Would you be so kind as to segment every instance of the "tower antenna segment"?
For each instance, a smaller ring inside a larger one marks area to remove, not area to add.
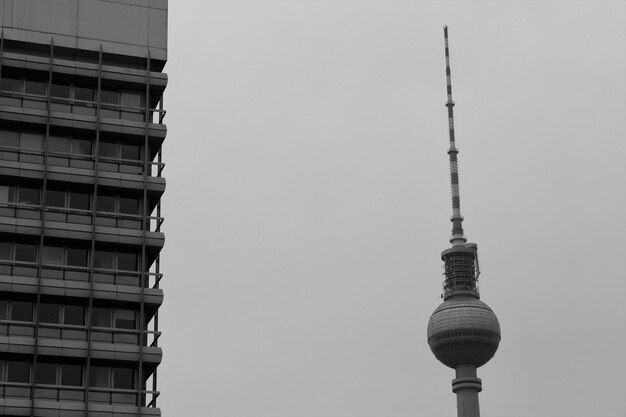
[[[447,88],[447,99],[446,106],[448,110],[449,136],[450,146],[448,151],[450,168],[451,187],[452,199],[452,210],[453,214],[451,219],[452,223],[452,235],[449,241],[454,245],[463,245],[466,241],[462,225],[463,218],[461,214],[460,205],[459,177],[458,166],[458,150],[455,145],[454,117],[453,110],[455,104],[452,98],[451,71],[450,66],[448,36],[448,29],[447,25],[443,27],[444,31],[445,45],[446,72]]]

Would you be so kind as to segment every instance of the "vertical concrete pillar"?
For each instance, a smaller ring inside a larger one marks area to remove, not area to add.
[[[452,382],[452,390],[457,396],[457,417],[480,417],[479,407],[478,394],[482,389],[482,384],[481,379],[477,377],[476,366],[472,365],[458,365],[455,369],[456,373],[456,377]]]

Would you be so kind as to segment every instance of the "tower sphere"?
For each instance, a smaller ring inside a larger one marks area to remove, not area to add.
[[[448,299],[436,308],[430,318],[427,331],[428,337],[428,343],[432,351],[438,360],[447,366],[453,368],[459,365],[473,365],[480,367],[489,361],[494,355],[501,339],[499,322],[495,314],[487,304],[472,296],[455,296]]]

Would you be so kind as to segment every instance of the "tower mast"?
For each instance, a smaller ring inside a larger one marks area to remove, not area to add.
[[[458,161],[458,150],[455,143],[452,91],[448,38],[448,27],[444,26],[447,89],[447,102],[450,146],[448,150],[452,193],[452,236],[449,241],[453,246],[440,253],[445,265],[445,279],[443,289],[443,302],[431,315],[428,326],[428,344],[438,360],[447,366],[455,369],[456,377],[452,382],[452,390],[457,396],[457,417],[480,417],[478,395],[482,388],[482,381],[477,376],[477,368],[488,362],[496,352],[501,338],[499,322],[495,314],[480,298],[477,287],[478,269],[477,244],[467,243],[462,226],[463,219],[460,208]]]

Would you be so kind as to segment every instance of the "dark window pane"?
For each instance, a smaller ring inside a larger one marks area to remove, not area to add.
[[[108,212],[114,212],[116,211],[115,206],[115,196],[99,195],[97,197],[97,211]]]
[[[84,307],[76,305],[66,305],[64,315],[64,324],[81,326],[84,325]]]
[[[38,80],[33,80],[25,79],[25,93],[43,96],[47,95],[46,94],[46,82]]]
[[[65,98],[69,98],[70,96],[70,84],[64,83],[56,83],[54,81],[51,87],[51,96],[54,97]]]
[[[127,214],[139,214],[139,202],[137,198],[120,197],[119,202],[119,212]]]
[[[99,145],[99,156],[105,157],[109,157],[113,158],[117,157],[117,147],[116,143],[106,142],[100,142]]]
[[[121,144],[121,158],[123,159],[134,160],[139,160],[140,158],[140,146],[138,145],[125,144]]]
[[[94,266],[95,268],[114,269],[114,254],[112,251],[100,250],[95,250]]]
[[[116,368],[112,368],[113,380],[113,388],[120,389],[134,389],[134,370],[127,368]]]
[[[116,317],[115,322],[115,327],[122,329],[136,329],[135,320],[135,311],[131,310],[121,309],[117,309],[115,312]]]
[[[7,318],[8,301],[0,299],[0,320],[6,320]],[[2,374],[0,371],[0,381],[1,379]]]
[[[75,99],[85,101],[94,101],[94,90],[92,87],[88,86],[82,86],[76,85],[75,88]]]
[[[82,385],[82,365],[66,364],[61,364],[61,385],[78,386]]]
[[[16,248],[15,253],[15,261],[32,262],[37,262],[37,245],[31,244],[16,243],[15,248]]]
[[[91,140],[81,139],[72,139],[71,146],[71,152],[75,154],[86,155],[91,155],[92,151],[92,144]]]
[[[39,322],[44,323],[59,323],[60,310],[58,304],[44,303],[40,303],[39,308],[38,314],[38,318]]]
[[[87,266],[87,250],[78,248],[67,248],[67,265],[72,266],[78,266],[82,267]]]
[[[43,263],[46,264],[60,265],[63,264],[63,248],[54,246],[44,246],[43,251]]]
[[[8,146],[17,147],[18,145],[18,139],[19,137],[18,132],[14,131],[10,131],[0,130],[0,146]]]
[[[130,91],[125,91],[121,93],[122,98],[121,103],[124,106],[134,108],[138,108],[143,106],[143,101],[144,94],[140,92]]]
[[[115,104],[115,105],[119,104],[119,95],[117,91],[112,90],[108,90],[103,89],[101,92],[100,100],[102,103]]]
[[[14,361],[7,361],[7,382],[30,383],[30,362]]]
[[[35,383],[39,384],[43,384],[56,385],[57,381],[56,377],[57,369],[57,365],[50,363],[40,363],[40,362],[36,364],[35,373]]]
[[[46,190],[46,206],[55,207],[65,207],[65,191],[59,190]]]
[[[32,322],[33,320],[33,303],[26,301],[17,301],[13,300],[11,304],[11,320],[17,321]]]
[[[50,136],[47,141],[48,145],[48,150],[54,152],[67,153],[69,148],[69,138],[65,137],[57,136]]]
[[[0,260],[10,260],[11,258],[11,243],[9,242],[0,242]]]
[[[39,205],[40,199],[40,191],[38,188],[20,187],[18,194],[18,203],[24,204],[28,204]]]
[[[131,253],[119,252],[118,255],[118,266],[117,264],[119,270],[136,270],[137,266],[137,253]]]
[[[89,386],[93,387],[110,388],[109,379],[109,367],[99,366],[90,366],[90,377]]]
[[[21,133],[21,147],[32,150],[42,150],[42,135],[34,133]]]
[[[3,77],[0,80],[0,89],[5,91],[16,92],[21,92],[21,82],[20,78],[15,77],[11,77],[9,74],[1,76]]]
[[[93,307],[92,310],[91,321],[92,326],[110,328],[111,326],[111,314],[112,310],[109,308],[97,307]]]
[[[90,206],[90,194],[88,193],[75,192],[71,191],[70,196],[69,207],[73,209],[89,210]]]

